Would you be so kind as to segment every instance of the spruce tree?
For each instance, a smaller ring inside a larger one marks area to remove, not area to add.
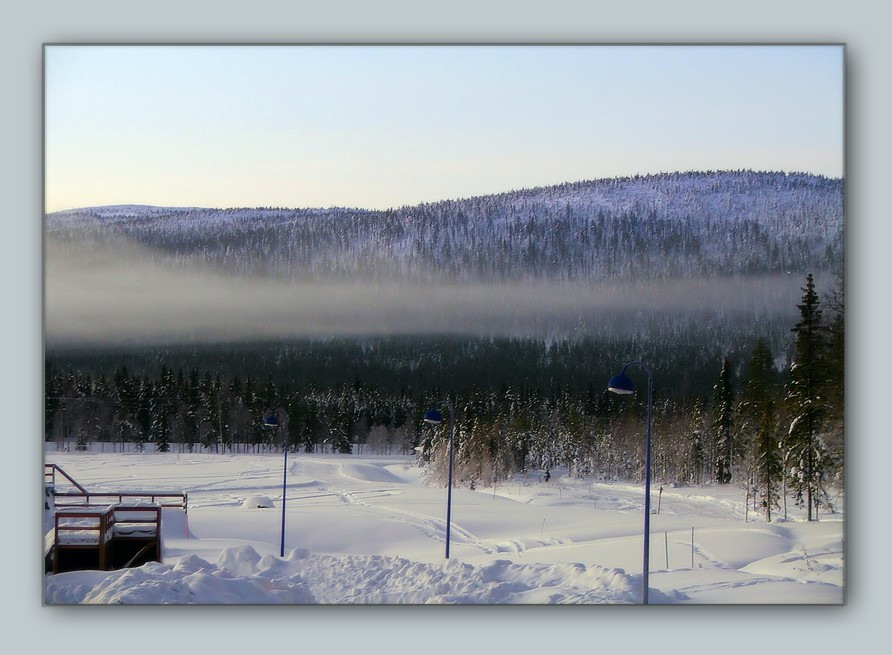
[[[82,427],[77,431],[76,442],[76,451],[86,451],[88,448],[89,437],[86,428]]]
[[[319,410],[317,403],[308,397],[304,402],[302,406],[301,434],[300,441],[303,445],[304,452],[309,453],[315,452],[317,440],[316,435],[320,423]]]
[[[826,320],[828,336],[826,354],[826,400],[825,405],[827,409],[826,428],[829,450],[837,467],[837,474],[841,480],[844,475],[844,465],[845,433],[844,427],[845,409],[845,323],[844,300],[844,281],[840,275],[835,288],[828,298],[827,307],[829,315]]]
[[[152,439],[155,443],[156,452],[169,452],[170,448],[169,442],[170,432],[170,427],[165,406],[162,402],[153,401],[152,408],[152,418],[151,433]]]
[[[352,442],[353,428],[355,424],[355,416],[353,411],[347,404],[342,402],[338,407],[335,422],[336,428],[333,432],[333,440],[332,447],[334,451],[343,454],[352,454]]]
[[[49,441],[53,428],[55,415],[60,406],[61,386],[51,363],[45,361],[45,388],[44,437],[45,441]]]
[[[761,496],[761,505],[767,521],[771,520],[771,510],[779,505],[780,480],[782,472],[780,456],[775,429],[775,411],[773,358],[766,339],[759,339],[752,353],[747,370],[747,381],[742,400],[738,408],[741,435],[747,440],[747,449],[754,482],[754,492]]]
[[[114,401],[116,412],[113,422],[117,436],[123,453],[125,443],[132,433],[134,417],[136,409],[136,390],[125,366],[115,372],[113,383],[114,389]]]
[[[826,451],[819,435],[825,410],[821,394],[825,379],[825,328],[823,324],[819,298],[816,292],[812,274],[807,274],[801,305],[797,305],[800,312],[800,320],[792,330],[796,336],[794,360],[791,364],[789,381],[786,398],[790,420],[787,441],[785,445],[789,459],[797,469],[797,473],[793,478],[793,485],[800,503],[806,502],[808,521],[813,520],[813,504],[819,491],[823,489],[822,478],[828,463]]]
[[[690,473],[688,481],[693,484],[700,485],[703,480],[705,464],[705,458],[703,438],[704,436],[704,413],[702,400],[699,397],[695,399],[690,422],[690,432],[689,453]]]
[[[734,392],[731,379],[732,375],[732,368],[729,360],[726,355],[723,359],[719,379],[714,388],[714,411],[713,425],[715,440],[713,478],[717,483],[726,484],[731,481],[733,473],[733,459],[735,447],[733,435]]]

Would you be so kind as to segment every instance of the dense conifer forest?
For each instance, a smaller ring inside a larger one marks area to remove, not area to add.
[[[829,300],[828,318],[808,316],[809,345],[794,341],[794,355],[808,347],[810,360],[801,356],[780,370],[766,339],[741,343],[732,351],[702,345],[704,337],[687,344],[490,338],[473,340],[450,337],[335,339],[271,344],[184,346],[123,351],[61,350],[47,355],[45,439],[65,449],[86,449],[92,441],[123,451],[151,443],[154,449],[224,453],[280,451],[283,437],[264,428],[264,418],[277,413],[291,449],[315,452],[417,453],[434,478],[444,475],[446,427],[433,430],[421,422],[423,411],[444,399],[455,406],[458,470],[463,484],[490,484],[518,471],[567,466],[574,475],[633,480],[642,475],[644,394],[630,400],[607,393],[606,381],[635,351],[652,366],[655,380],[654,461],[656,479],[672,484],[734,483],[752,486],[753,497],[765,500],[764,511],[780,511],[776,503],[781,486],[788,485],[816,503],[831,504],[825,485],[844,476],[843,408],[844,318],[839,292]],[[809,277],[802,306],[810,309],[817,298]],[[802,383],[803,366],[811,367],[807,383]]]
[[[840,271],[843,251],[843,181],[811,175],[744,171],[736,172],[684,173],[586,181],[388,210],[247,208],[216,209],[125,206],[71,210],[48,215],[46,234],[61,244],[106,243],[124,239],[149,246],[166,265],[205,264],[242,275],[270,275],[285,279],[441,280],[488,281],[541,279],[562,280],[618,280],[753,274],[759,272]]]

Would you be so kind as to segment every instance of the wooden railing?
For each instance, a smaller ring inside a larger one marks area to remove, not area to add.
[[[121,504],[126,503],[134,504],[140,501],[156,504],[165,508],[181,508],[187,511],[188,507],[188,494],[180,492],[148,492],[144,491],[122,492],[63,492],[55,494],[55,508],[64,508],[102,505],[113,503]],[[58,499],[77,499],[81,502],[65,502]]]
[[[122,566],[128,567],[141,557],[154,551],[156,557],[160,559],[161,547],[161,505],[120,504],[120,505],[72,507],[56,510],[52,545],[53,549],[52,568],[54,573],[59,572],[63,552],[74,551],[96,551],[95,561],[99,570],[107,570]],[[122,541],[136,542],[137,549],[130,554],[126,550],[118,551],[123,545]],[[128,561],[121,560],[122,555]]]
[[[83,507],[79,509],[67,509],[57,510],[54,521],[54,546],[55,550],[54,565],[54,572],[58,570],[59,553],[61,549],[96,549],[98,553],[98,566],[100,570],[107,570],[108,566],[107,558],[108,552],[107,545],[114,535],[114,511],[112,506],[104,507]]]
[[[112,521],[113,533],[116,538],[143,538],[160,536],[161,514],[162,506],[158,504],[146,505],[126,505],[121,504],[113,506],[113,512]]]
[[[118,503],[143,501],[159,505],[163,507],[188,509],[188,497],[186,493],[180,492],[156,491],[100,492],[90,492],[70,476],[59,466],[55,464],[45,464],[45,483],[56,485],[56,474],[60,475],[79,491],[65,492],[56,491],[54,495],[56,500],[54,505],[58,508],[104,505],[114,502]],[[60,498],[77,499],[81,502],[59,502]]]
[[[45,482],[55,486],[56,482],[56,474],[58,473],[81,492],[86,493],[86,489],[70,476],[59,466],[55,464],[45,464]]]

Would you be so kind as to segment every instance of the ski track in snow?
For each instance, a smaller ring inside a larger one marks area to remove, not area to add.
[[[408,510],[387,505],[374,505],[358,499],[355,492],[334,492],[342,499],[345,504],[356,505],[361,504],[391,520],[409,525],[425,536],[445,543],[446,537],[446,521]],[[478,538],[468,531],[462,528],[453,521],[449,540],[465,544],[473,545],[490,554],[496,551],[486,545]]]

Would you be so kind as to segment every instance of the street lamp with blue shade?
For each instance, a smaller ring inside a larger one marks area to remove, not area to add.
[[[443,418],[442,414],[439,409],[432,409],[425,413],[423,418],[424,422],[434,425],[438,425],[443,422]]]
[[[631,366],[636,365],[642,368],[647,372],[648,378],[645,472],[644,524],[643,570],[642,579],[642,604],[648,604],[650,524],[651,450],[652,402],[653,380],[651,370],[641,362],[635,361],[625,365],[620,373],[610,378],[608,385],[608,390],[619,395],[630,395],[635,393],[636,389],[634,383],[626,374],[626,370]]]
[[[449,411],[450,415],[449,465],[448,472],[447,508],[446,527],[446,537],[445,558],[450,559],[451,516],[452,494],[454,462],[454,445],[455,425],[454,408],[450,402],[446,401],[440,404],[445,404]],[[433,425],[440,425],[444,420],[441,410],[437,407],[433,407],[425,413],[423,418],[424,422]]]
[[[281,534],[280,545],[280,557],[284,557],[285,546],[286,510],[287,472],[287,458],[288,454],[287,431],[283,439],[283,450],[284,454],[283,471],[282,498]],[[278,434],[279,424],[278,417],[274,414],[270,414],[264,418],[263,426],[270,429],[274,429]]]
[[[622,395],[627,395],[634,394],[636,390],[633,382],[625,373],[625,367],[621,373],[612,377],[608,384],[608,390],[614,393]]]

